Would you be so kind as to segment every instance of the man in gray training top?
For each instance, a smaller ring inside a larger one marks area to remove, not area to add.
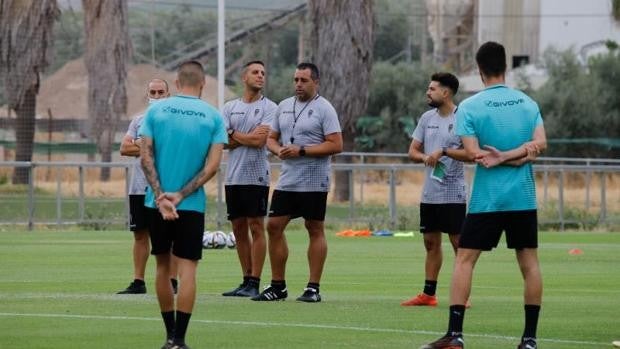
[[[262,95],[266,75],[264,63],[260,61],[252,61],[245,64],[241,76],[244,87],[243,97],[227,102],[222,111],[228,134],[228,157],[226,173],[225,192],[228,218],[231,222],[244,281],[236,288],[221,295],[226,296],[252,297],[258,295],[259,284],[266,253],[266,243],[264,231],[264,218],[266,214],[270,181],[270,171],[265,146],[267,137],[277,108],[276,104]],[[251,238],[247,230],[251,231]]]
[[[341,152],[343,145],[340,125],[336,111],[329,102],[318,94],[319,76],[319,69],[313,63],[299,63],[294,75],[295,96],[284,100],[279,104],[267,143],[268,149],[282,160],[281,174],[272,197],[267,228],[269,239],[269,252],[272,274],[271,285],[251,300],[260,301],[273,301],[286,299],[288,295],[285,279],[285,269],[288,256],[288,248],[284,231],[291,219],[303,216],[310,240],[307,252],[310,272],[308,284],[303,293],[297,300],[305,302],[321,302],[321,297],[319,292],[320,280],[327,254],[327,244],[324,232],[324,224],[327,196],[330,186],[331,164],[331,155]]]
[[[453,97],[458,92],[459,80],[450,73],[441,72],[433,74],[426,93],[429,106],[434,107],[422,115],[413,133],[409,153],[410,160],[426,165],[424,186],[420,206],[420,230],[423,235],[426,252],[424,289],[422,293],[401,303],[404,306],[436,306],[438,302],[435,294],[439,272],[442,264],[441,232],[448,234],[453,250],[457,251],[459,235],[466,213],[466,191],[463,162],[468,159],[460,138],[455,133],[455,113],[457,108],[453,101]]]
[[[144,118],[144,114],[140,114],[133,119],[130,124],[127,132],[122,141],[120,148],[121,155],[134,157],[129,189],[130,224],[129,227],[134,236],[133,253],[134,279],[126,289],[118,292],[118,294],[143,294],[147,292],[145,282],[145,270],[150,248],[150,243],[146,209],[144,205],[146,188],[148,184],[144,175],[140,162],[140,147],[142,143],[141,139],[138,135],[138,131]],[[166,98],[170,96],[168,85],[166,81],[161,79],[152,79],[148,84],[146,94],[150,105],[156,102],[160,99]],[[171,257],[170,278],[175,294],[177,289],[177,281],[176,277],[177,271],[176,262],[176,258]]]

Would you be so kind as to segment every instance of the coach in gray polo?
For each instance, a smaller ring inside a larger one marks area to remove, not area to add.
[[[309,237],[308,256],[310,274],[307,286],[297,300],[312,303],[321,301],[321,296],[319,292],[320,280],[327,253],[327,244],[324,232],[324,224],[327,195],[330,187],[331,165],[331,155],[341,152],[343,145],[341,131],[337,113],[331,103],[318,94],[319,78],[319,71],[315,64],[309,63],[299,63],[294,75],[295,96],[284,100],[279,104],[267,142],[268,149],[282,160],[281,173],[272,197],[267,228],[269,239],[269,252],[272,274],[271,285],[251,300],[260,301],[273,301],[286,299],[288,295],[285,279],[285,269],[288,256],[288,248],[284,231],[291,219],[303,217]]]

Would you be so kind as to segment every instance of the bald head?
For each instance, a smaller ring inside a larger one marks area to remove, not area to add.
[[[170,96],[168,84],[165,80],[157,78],[153,78],[155,79],[150,80],[147,86],[147,92],[146,90],[147,96],[151,99],[155,99],[166,98]]]
[[[179,87],[199,88],[204,85],[205,77],[203,66],[199,62],[195,61],[189,61],[189,62],[182,63],[177,72],[177,78]]]

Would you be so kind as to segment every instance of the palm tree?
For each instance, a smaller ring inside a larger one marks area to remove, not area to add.
[[[125,82],[127,77],[127,62],[130,57],[131,46],[128,32],[127,13],[127,0],[83,0],[85,37],[85,63],[88,74],[88,111],[91,122],[91,134],[95,140],[103,162],[111,162],[112,147],[117,126],[120,120],[127,113],[127,98]],[[110,168],[102,168],[100,179],[104,181],[110,180]]]
[[[60,13],[56,0],[0,0],[0,81],[4,83],[5,93],[9,107],[16,112],[16,144],[15,161],[32,161],[35,123],[36,97],[38,93],[40,84],[40,74],[49,64],[49,50],[51,46],[54,21],[59,17]],[[16,168],[11,181],[15,184],[23,184],[28,183],[29,175],[29,168]]]
[[[372,8],[373,4],[372,0],[309,0],[309,22],[311,26],[310,43],[312,55],[312,61],[321,69],[320,93],[332,102],[339,115],[343,133],[344,151],[354,151],[356,131],[355,127],[357,119],[365,112],[368,100],[368,87],[373,58],[372,54],[374,21]],[[335,198],[340,201],[349,199],[349,173],[337,172],[335,180],[336,186]]]

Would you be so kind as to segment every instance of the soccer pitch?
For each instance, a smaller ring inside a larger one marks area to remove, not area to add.
[[[321,288],[323,303],[309,304],[294,302],[307,282],[306,233],[299,230],[288,232],[290,256],[287,268],[288,301],[272,303],[253,302],[242,298],[226,298],[219,295],[240,283],[240,273],[235,250],[205,250],[199,269],[197,301],[186,339],[192,348],[415,348],[443,334],[446,330],[449,283],[453,260],[448,245],[444,243],[444,266],[440,276],[438,291],[440,305],[435,308],[400,307],[400,302],[420,292],[423,280],[424,251],[420,234],[410,238],[381,237],[363,238],[336,238],[333,231],[328,232],[329,252]],[[0,232],[0,348],[159,348],[164,341],[163,330],[154,291],[154,259],[149,260],[147,274],[148,295],[116,295],[132,278],[131,253],[132,235],[124,231],[4,231]],[[540,257],[544,280],[544,298],[538,333],[540,349],[611,348],[611,341],[620,339],[620,233],[573,232],[557,233],[542,232],[541,236]],[[464,329],[467,349],[515,348],[523,328],[522,283],[513,253],[502,242],[499,249],[482,255],[475,272],[471,299],[473,307],[466,312]],[[270,271],[267,259],[262,284],[269,281]],[[567,254],[572,247],[582,249],[582,255]]]

